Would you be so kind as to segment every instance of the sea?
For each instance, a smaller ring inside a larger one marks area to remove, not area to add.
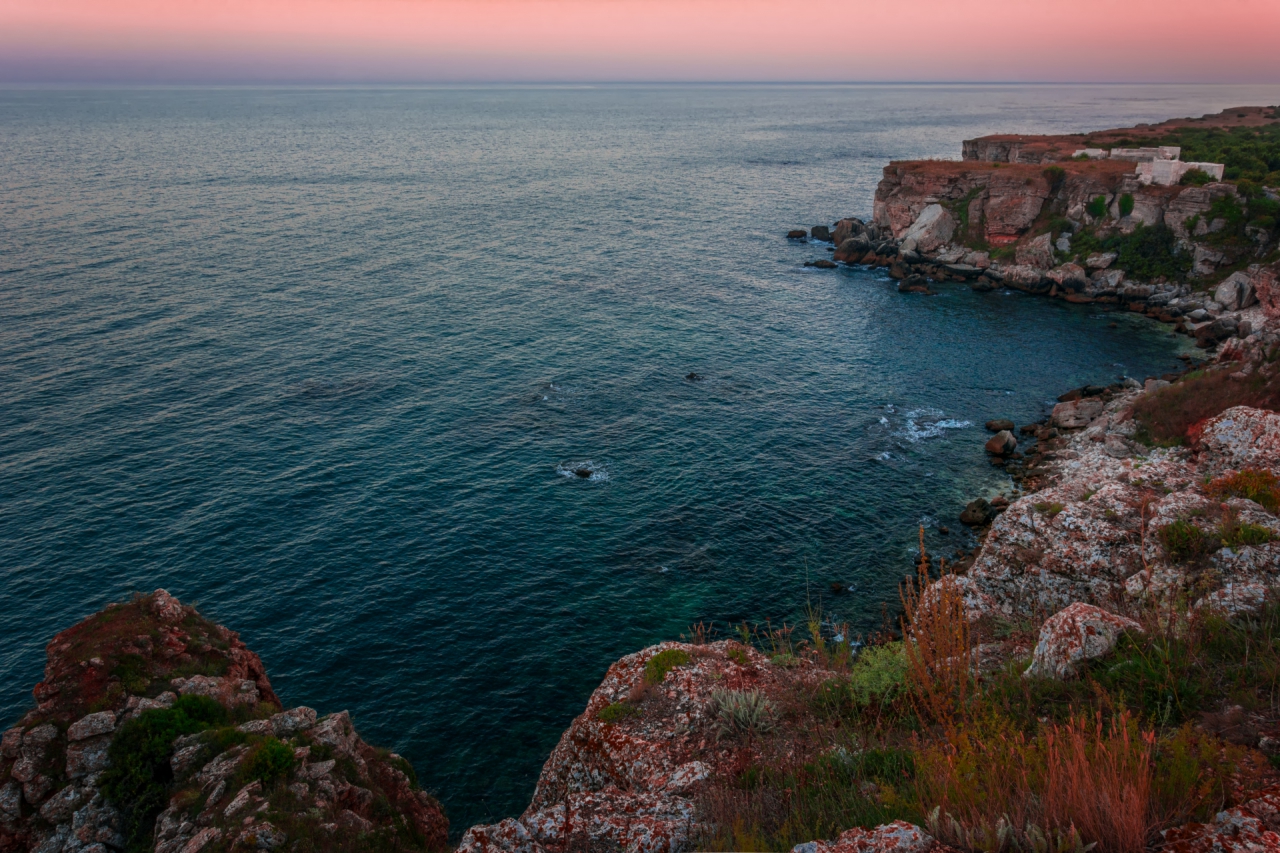
[[[920,541],[937,557],[974,545],[956,518],[969,499],[1010,492],[1009,478],[983,457],[986,419],[1038,420],[1065,389],[1173,371],[1189,344],[1154,322],[1089,306],[947,284],[934,296],[900,294],[883,270],[806,268],[803,262],[829,257],[827,244],[787,240],[787,230],[869,215],[880,172],[891,159],[958,159],[962,139],[989,133],[1085,131],[1280,100],[1280,87],[951,85],[529,85],[353,88],[0,88],[0,726],[29,709],[50,637],[111,602],[162,587],[234,630],[259,654],[284,702],[350,712],[365,739],[403,754],[446,807],[454,829],[518,814],[527,804],[543,762],[613,660],[650,644],[742,624],[784,629],[819,611],[829,631],[859,637],[892,619]]]

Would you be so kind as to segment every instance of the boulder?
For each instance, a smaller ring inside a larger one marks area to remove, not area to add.
[[[787,232],[787,239],[806,240],[808,236],[808,232],[803,229],[794,229]]]
[[[933,291],[929,288],[927,279],[921,275],[909,275],[898,284],[898,291],[902,293],[919,293],[928,295],[932,295]]]
[[[1083,268],[1073,263],[1067,263],[1057,267],[1046,274],[1046,278],[1058,285],[1060,289],[1071,291],[1079,291],[1084,289],[1090,282]]]
[[[1047,292],[1050,286],[1046,282],[1043,269],[1035,266],[1022,263],[1003,267],[1001,271],[1002,281],[1006,286],[1031,293],[1038,293]]]
[[[984,499],[980,498],[970,502],[960,514],[959,519],[963,524],[970,526],[982,526],[991,520],[995,514],[989,502]]]
[[[985,427],[988,431],[994,432],[998,432],[1007,430],[1010,431],[1014,430],[1015,425],[1011,420],[1005,419],[994,419],[986,422]]]
[[[836,263],[827,259],[820,259],[818,260],[805,262],[804,266],[821,269],[833,269],[837,267]]]
[[[931,204],[926,206],[901,238],[901,244],[904,249],[928,254],[935,251],[948,242],[954,234],[956,227],[956,222],[953,216],[939,204]]]
[[[847,830],[834,841],[814,841],[796,845],[790,853],[929,853],[938,843],[920,827],[898,819],[892,823],[878,826],[872,829],[856,828]]]
[[[67,739],[73,742],[108,733],[114,730],[116,721],[116,714],[110,710],[87,715],[71,725],[67,731]]]
[[[836,223],[835,227],[831,234],[830,239],[838,246],[851,237],[865,236],[867,229],[865,224],[862,220],[855,218],[845,218]]]
[[[847,263],[866,262],[865,257],[871,250],[871,244],[864,233],[845,239],[837,244],[838,248],[833,256],[833,260]]]
[[[820,241],[829,242],[831,238],[830,230],[825,226],[813,226],[810,231],[810,235],[811,239]]]
[[[1012,432],[1008,429],[1003,429],[985,443],[985,451],[993,455],[1004,456],[1013,453],[1017,446],[1017,442]]]
[[[1220,283],[1214,291],[1214,301],[1220,303],[1225,311],[1236,311],[1245,307],[1243,303],[1247,294],[1252,297],[1253,289],[1250,277],[1242,272],[1236,272]]]
[[[1044,233],[1018,246],[1015,253],[1016,264],[1022,266],[1029,266],[1041,270],[1048,270],[1054,266],[1054,255],[1050,234]]]
[[[1113,614],[1093,605],[1076,602],[1048,619],[1041,628],[1031,664],[1023,676],[1063,680],[1076,675],[1080,665],[1086,661],[1104,656],[1112,651],[1124,631],[1142,632],[1141,626],[1133,620]]]
[[[1193,427],[1189,435],[1194,448],[1201,454],[1201,462],[1214,471],[1250,468],[1266,468],[1280,474],[1280,413],[1238,405]]]
[[[1068,429],[1078,429],[1088,426],[1090,422],[1101,414],[1105,404],[1100,400],[1082,398],[1060,403],[1054,406],[1050,419],[1051,426]]]
[[[1085,260],[1085,267],[1091,270],[1104,270],[1110,267],[1114,263],[1118,256],[1117,252],[1107,252],[1103,253],[1091,253]]]
[[[1238,325],[1236,319],[1229,317],[1220,317],[1210,322],[1196,327],[1192,333],[1197,341],[1198,347],[1207,348],[1236,335],[1238,330]]]

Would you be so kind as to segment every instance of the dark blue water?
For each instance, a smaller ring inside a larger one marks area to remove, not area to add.
[[[110,601],[162,586],[244,634],[287,702],[351,710],[365,738],[405,753],[448,806],[456,829],[523,809],[543,759],[612,660],[702,620],[792,620],[834,580],[856,591],[821,603],[835,618],[873,628],[909,562],[918,523],[951,523],[967,498],[1008,486],[983,460],[981,422],[997,415],[1031,420],[1065,387],[1170,370],[1178,344],[1161,327],[1042,300],[949,287],[936,298],[901,296],[881,273],[802,269],[825,251],[783,240],[787,228],[867,214],[878,173],[889,158],[957,156],[961,138],[994,131],[1095,128],[1267,102],[1280,92],[1235,88],[610,87],[501,89],[0,91],[0,717],[11,719],[27,706],[49,636]],[[586,464],[598,473],[585,481],[568,470]]]

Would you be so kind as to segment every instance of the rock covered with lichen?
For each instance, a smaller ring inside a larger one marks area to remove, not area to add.
[[[198,853],[205,850],[328,850],[374,845],[391,849],[440,849],[446,846],[447,821],[436,800],[417,788],[410,765],[398,756],[370,746],[358,736],[346,711],[322,717],[307,707],[283,709],[260,660],[233,632],[208,620],[163,590],[112,606],[56,636],[48,645],[45,677],[33,690],[36,704],[0,741],[0,852],[103,853],[150,848],[160,853]]]
[[[697,794],[713,778],[725,776],[753,750],[749,727],[771,728],[778,714],[774,698],[805,684],[811,689],[832,675],[811,661],[786,655],[772,659],[754,648],[730,641],[700,645],[664,643],[627,656],[614,663],[544,765],[531,804],[522,815],[493,825],[472,827],[463,837],[458,853],[527,853],[568,849],[626,851],[630,853],[671,853],[692,848],[703,827],[698,825]],[[725,710],[733,702],[743,709],[737,718]]]

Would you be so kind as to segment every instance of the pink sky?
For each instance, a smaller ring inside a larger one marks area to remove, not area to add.
[[[433,81],[504,80],[905,80],[1280,82],[1280,0],[887,0],[811,3],[797,0],[125,0],[0,0],[0,80],[103,78]]]

